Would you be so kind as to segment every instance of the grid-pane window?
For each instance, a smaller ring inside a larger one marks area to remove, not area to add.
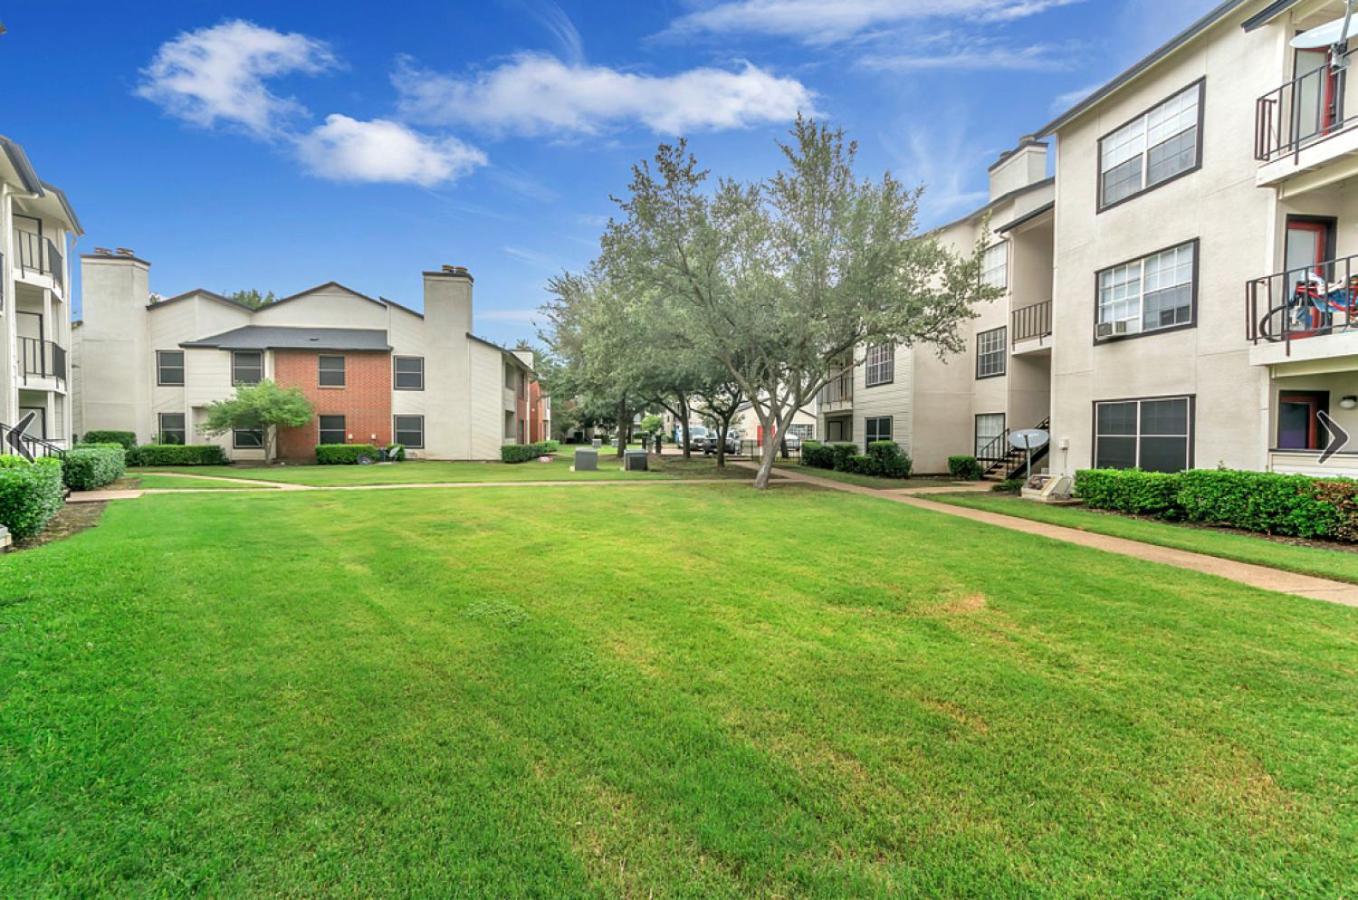
[[[869,446],[876,441],[887,441],[892,440],[892,417],[871,417],[865,419],[865,445]]]
[[[318,357],[319,375],[319,385],[329,387],[341,387],[345,385],[345,357],[322,355]]]
[[[183,386],[185,381],[184,351],[156,351],[157,373],[157,384],[164,386]]]
[[[171,444],[182,445],[186,443],[186,419],[183,413],[159,413],[158,418],[158,442],[162,444]]]
[[[318,419],[318,444],[345,444],[347,439],[346,418],[342,415],[320,415]]]
[[[419,449],[424,447],[424,416],[393,416],[394,441],[408,448]]]
[[[399,390],[411,390],[420,391],[424,390],[424,359],[420,357],[399,356],[394,358],[394,389]]]
[[[1190,466],[1191,423],[1191,400],[1187,396],[1139,400],[1100,402],[1095,405],[1095,435],[1094,464],[1096,468],[1138,469],[1160,472],[1178,472]]]
[[[1008,447],[1004,445],[1005,413],[992,413],[975,416],[975,455],[978,460],[989,461],[1002,458],[1008,451]]]
[[[263,429],[234,429],[232,433],[233,443],[233,449],[262,449],[264,445]]]
[[[887,343],[869,346],[866,353],[865,364],[865,385],[869,387],[891,383],[894,379],[894,344]]]
[[[1004,290],[1007,286],[1007,257],[1008,253],[1007,242],[1002,241],[986,249],[983,254],[981,278],[984,284]]]
[[[1202,85],[1195,84],[1100,140],[1100,206],[1105,207],[1151,188],[1195,167],[1200,160],[1199,115]]]
[[[977,338],[977,378],[984,378],[1004,375],[1006,370],[1006,327],[1002,327],[978,333]]]
[[[810,424],[794,424],[789,426],[789,433],[796,435],[803,440],[810,440],[814,439],[814,425]]]
[[[1190,242],[1101,272],[1098,279],[1098,337],[1103,338],[1192,324],[1196,266],[1196,242]]]
[[[233,351],[232,356],[232,383],[238,385],[249,385],[258,384],[263,378],[263,353],[259,351]]]

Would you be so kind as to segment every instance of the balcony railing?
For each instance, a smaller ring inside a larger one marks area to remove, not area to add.
[[[853,369],[846,369],[831,378],[822,389],[820,393],[819,401],[822,406],[849,403],[853,401]]]
[[[65,458],[64,440],[58,439],[49,440],[18,432],[11,426],[0,423],[0,456],[9,455],[26,455],[34,459],[45,457]]]
[[[1253,342],[1282,342],[1290,348],[1291,341],[1347,331],[1358,325],[1358,255],[1322,262],[1311,268],[1289,270],[1249,281],[1246,286],[1247,338]]]
[[[68,377],[66,349],[54,342],[28,337],[19,337],[18,341],[20,374],[24,384],[36,379],[56,379],[64,384]]]
[[[1346,79],[1344,70],[1337,71],[1329,63],[1300,75],[1256,100],[1255,157],[1259,162],[1271,162],[1291,155],[1296,156],[1303,149],[1353,127],[1358,121],[1346,122],[1344,112]]]
[[[32,272],[50,276],[58,288],[64,289],[63,278],[63,256],[52,240],[34,232],[14,229],[14,245],[17,264],[22,273]]]
[[[1048,337],[1052,334],[1052,305],[1051,300],[1015,309],[1011,312],[1011,347],[1021,342],[1035,339],[1039,340]]]

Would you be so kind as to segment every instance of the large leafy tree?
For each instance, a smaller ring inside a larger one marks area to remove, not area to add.
[[[256,384],[237,386],[234,397],[209,404],[205,421],[199,430],[209,435],[220,435],[235,429],[257,429],[263,432],[266,460],[272,461],[275,453],[278,427],[299,427],[310,422],[315,414],[312,405],[298,388],[282,389],[273,380],[265,379]]]

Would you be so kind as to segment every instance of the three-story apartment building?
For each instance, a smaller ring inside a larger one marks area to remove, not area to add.
[[[531,391],[532,353],[502,348],[472,334],[472,276],[464,267],[450,266],[423,273],[423,312],[329,282],[255,309],[201,288],[162,300],[149,293],[149,264],[128,250],[100,251],[81,257],[83,320],[75,330],[76,430],[132,430],[140,442],[219,442],[233,460],[259,460],[265,456],[264,435],[250,429],[215,438],[200,432],[208,405],[231,396],[235,387],[268,380],[301,390],[316,410],[312,423],[279,431],[277,451],[284,458],[311,458],[318,443],[402,443],[411,456],[444,459],[494,459],[503,444],[528,442],[532,434],[546,429],[544,397]]]
[[[68,353],[71,343],[70,284],[68,258],[68,244],[82,233],[80,223],[62,191],[40,179],[21,146],[0,135],[0,429],[14,427],[27,419],[26,435],[63,447],[72,433]]]

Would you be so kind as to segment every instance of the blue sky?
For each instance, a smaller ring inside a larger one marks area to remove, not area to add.
[[[152,289],[167,296],[196,286],[221,291],[251,286],[285,295],[331,279],[419,307],[421,270],[445,263],[467,265],[476,276],[476,331],[505,343],[535,334],[531,318],[551,273],[585,265],[632,163],[681,133],[714,172],[748,178],[762,177],[779,164],[775,144],[798,109],[812,110],[860,141],[860,169],[926,185],[925,224],[941,222],[983,202],[987,163],[1074,98],[1128,66],[1214,4],[1215,0],[485,0],[476,2],[140,2],[26,3],[6,8],[0,67],[8,86],[2,132],[23,144],[41,175],[67,191],[88,232],[77,248],[125,246],[152,262]]]

